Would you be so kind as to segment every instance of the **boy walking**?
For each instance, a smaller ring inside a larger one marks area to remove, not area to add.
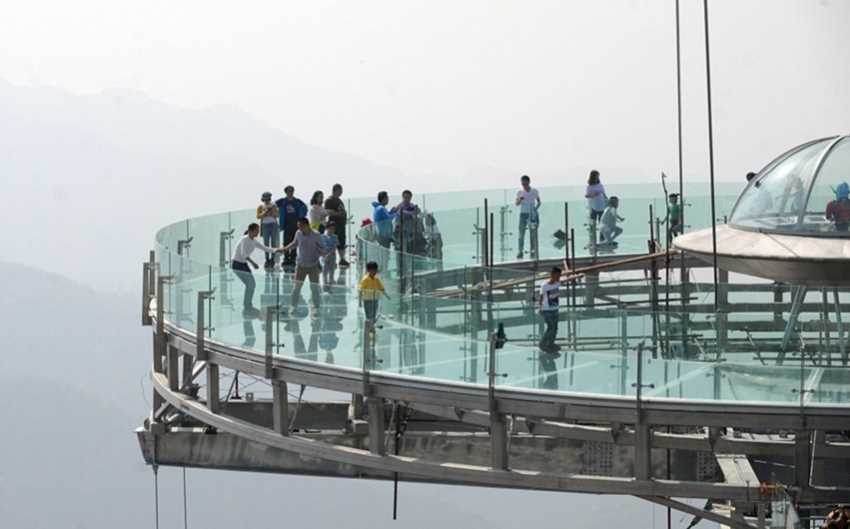
[[[362,302],[367,320],[374,322],[376,319],[380,297],[383,296],[389,299],[382,282],[377,275],[379,268],[377,262],[371,261],[366,264],[366,273],[360,281],[358,285],[359,294]]]
[[[337,265],[336,254],[336,250],[339,242],[336,233],[336,223],[332,221],[325,226],[325,232],[323,236],[323,242],[325,254],[322,261],[322,276],[325,289],[327,292],[333,282],[334,273]]]
[[[550,272],[549,280],[541,285],[538,301],[541,315],[545,323],[546,327],[545,331],[539,343],[540,349],[544,352],[552,355],[561,356],[558,352],[559,347],[555,342],[558,330],[559,314],[559,294],[560,282],[562,270],[558,267],[553,267]]]

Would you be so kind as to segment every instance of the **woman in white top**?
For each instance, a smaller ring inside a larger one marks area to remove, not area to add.
[[[590,211],[590,216],[591,220],[600,220],[603,213],[607,205],[608,200],[605,191],[605,189],[600,180],[600,173],[596,170],[592,170],[590,173],[585,197],[587,198]]]
[[[310,211],[307,212],[307,217],[310,221],[310,228],[316,231],[320,232],[324,231],[324,227],[325,223],[328,219],[328,210],[326,210],[324,206],[325,200],[325,194],[320,191],[316,191],[310,201]]]
[[[270,253],[279,253],[280,249],[272,248],[265,245],[256,239],[260,232],[260,226],[256,223],[251,223],[237,244],[233,252],[231,267],[235,274],[245,286],[245,290],[243,300],[243,314],[249,315],[259,312],[253,306],[253,296],[255,288],[255,281],[251,270],[248,265],[250,264],[256,270],[258,267],[257,263],[251,259],[251,255],[254,251],[258,250]]]

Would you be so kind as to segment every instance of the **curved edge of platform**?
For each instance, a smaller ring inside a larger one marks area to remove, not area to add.
[[[807,405],[805,416],[801,416],[799,403],[766,403],[673,399],[649,397],[641,400],[641,412],[651,424],[695,426],[769,427],[792,429],[821,428],[832,429],[841,428],[850,429],[850,410],[847,406]],[[256,376],[349,393],[361,393],[364,389],[364,377],[360,369],[279,356],[267,357],[257,352],[206,339],[203,343],[208,362]],[[594,394],[580,394],[523,388],[496,386],[494,393],[500,411],[504,413],[543,418],[630,423],[635,420],[636,404],[634,397]],[[437,405],[470,410],[488,410],[491,404],[487,385],[425,378],[370,370],[367,381],[371,395],[392,400]],[[166,325],[167,342],[182,353],[194,356],[198,353],[194,334]]]

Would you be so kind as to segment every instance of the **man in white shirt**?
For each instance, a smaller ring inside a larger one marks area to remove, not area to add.
[[[560,282],[562,270],[558,267],[553,267],[550,272],[550,276],[547,282],[541,285],[538,300],[538,304],[540,308],[540,313],[546,325],[545,331],[541,338],[539,345],[540,349],[545,353],[555,356],[561,355],[557,352],[559,348],[555,342],[557,336],[559,317],[559,296]]]
[[[243,315],[259,316],[259,312],[253,305],[253,296],[255,288],[255,281],[251,270],[249,264],[255,269],[259,268],[257,263],[251,259],[251,254],[257,250],[263,251],[271,254],[280,253],[280,249],[268,247],[256,239],[260,232],[260,226],[256,223],[251,223],[234,249],[232,257],[231,267],[239,280],[244,284],[245,288],[243,299]]]
[[[530,186],[530,177],[524,174],[521,178],[521,188],[516,195],[515,205],[520,208],[518,234],[518,250],[517,259],[523,259],[525,236],[526,228],[532,235],[532,241],[536,240],[533,235],[539,223],[538,210],[541,203],[540,197],[538,191]],[[537,249],[532,247],[532,255],[534,255]]]

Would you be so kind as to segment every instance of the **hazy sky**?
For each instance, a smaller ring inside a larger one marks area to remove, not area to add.
[[[606,167],[609,179],[634,180],[675,168],[674,1],[653,0],[509,2],[500,0],[430,1],[365,1],[255,2],[78,0],[74,2],[32,0],[5,4],[0,10],[0,76],[15,83],[50,84],[83,94],[116,87],[141,90],[150,96],[187,107],[232,103],[307,141],[415,173],[468,178],[472,188],[487,184],[487,175],[518,171],[541,175],[542,184],[562,183],[570,168]],[[850,131],[850,0],[711,0],[718,178],[732,180],[788,147],[814,136]],[[686,174],[705,175],[705,116],[701,0],[682,0],[685,72]]]

